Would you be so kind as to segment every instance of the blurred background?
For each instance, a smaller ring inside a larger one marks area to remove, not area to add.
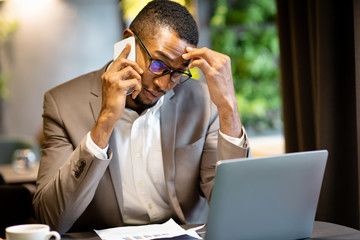
[[[59,0],[11,0],[9,1],[0,1],[0,14],[1,52],[0,57],[1,85],[1,133],[7,135],[26,136],[33,137],[38,136],[42,126],[42,104],[45,91],[59,84],[69,80],[81,74],[101,68],[106,62],[112,58],[112,44],[121,38],[122,28],[121,18],[117,0],[79,0],[75,1]]]
[[[121,39],[123,29],[127,27],[133,18],[149,0],[134,1],[100,0],[9,0],[0,2],[0,135],[41,139],[43,96],[46,90],[80,75],[100,68],[112,59],[113,44]],[[252,141],[254,155],[284,153],[283,146],[281,111],[281,99],[279,91],[279,47],[276,26],[276,4],[274,0],[245,0],[241,1],[221,0],[184,0],[179,2],[187,7],[197,20],[200,31],[200,40],[199,47],[205,46],[230,56],[232,60],[232,68],[239,110],[244,124]],[[204,82],[201,72],[195,70],[195,77]]]
[[[179,2],[187,7],[197,20],[200,31],[200,47],[206,46],[230,56],[239,109],[243,123],[246,127],[254,156],[259,156],[322,149],[330,151],[318,206],[317,219],[360,229],[360,32],[360,0],[315,0],[307,1],[285,0],[183,0]],[[45,91],[82,74],[102,68],[113,56],[113,44],[122,39],[122,33],[137,13],[148,1],[141,0],[0,0],[0,146],[1,160],[10,159],[7,166],[0,166],[6,183],[13,181],[32,182],[36,180],[37,172],[25,179],[19,179],[21,175],[16,175],[9,164],[11,160],[10,145],[17,148],[34,149],[38,161],[42,130],[42,104]],[[200,81],[204,81],[202,74],[194,69],[194,76]],[[26,151],[17,155],[20,163],[24,157]],[[33,155],[26,155],[27,160],[33,159]],[[5,141],[10,138],[16,139],[11,143]],[[0,198],[7,201],[12,198]]]

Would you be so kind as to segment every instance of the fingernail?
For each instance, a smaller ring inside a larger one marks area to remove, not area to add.
[[[185,48],[189,51],[192,51],[194,49],[191,47],[187,47]]]
[[[181,56],[184,58],[185,58],[189,55],[186,53]]]

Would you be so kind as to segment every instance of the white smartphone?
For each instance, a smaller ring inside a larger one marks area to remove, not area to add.
[[[135,61],[135,39],[133,36],[122,40],[114,44],[114,61],[118,57],[125,47],[127,43],[130,43],[131,45],[131,49],[129,54],[128,55],[127,59],[129,59],[133,61]]]
[[[135,39],[133,36],[122,40],[114,44],[114,60],[118,58],[118,57],[121,53],[125,47],[127,43],[129,43],[131,44],[131,48],[130,52],[127,57],[127,59],[134,61],[135,61]],[[132,88],[128,90],[127,95],[129,95],[133,93],[135,91]]]

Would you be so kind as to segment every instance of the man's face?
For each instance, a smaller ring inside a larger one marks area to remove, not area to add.
[[[176,34],[166,29],[161,29],[153,35],[145,35],[141,39],[153,59],[160,60],[169,67],[174,70],[184,71],[188,70],[188,66],[190,62],[183,59],[181,55],[185,53],[185,48],[188,46],[195,47],[184,40],[180,39]],[[128,104],[130,108],[136,107],[147,108],[151,107],[156,104],[160,97],[176,86],[176,84],[170,81],[170,74],[162,76],[157,76],[148,69],[151,62],[150,58],[143,48],[141,46],[138,39],[135,37],[137,42],[136,47],[136,60],[139,66],[143,69],[144,73],[142,75],[142,89],[138,96],[134,100],[130,98]]]

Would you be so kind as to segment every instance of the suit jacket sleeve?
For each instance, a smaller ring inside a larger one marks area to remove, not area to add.
[[[37,187],[33,202],[36,217],[42,222],[50,225],[51,228],[63,233],[67,231],[84,211],[91,201],[95,193],[96,188],[110,161],[112,154],[109,152],[110,160],[99,160],[86,148],[86,136],[87,130],[85,126],[84,130],[83,139],[78,142],[70,136],[65,126],[57,104],[51,91],[45,94],[44,101],[43,125],[45,141],[42,148],[42,157],[38,174]]]
[[[201,179],[200,186],[206,198],[210,201],[211,197],[212,189],[214,182],[215,172],[216,166],[216,162],[220,160],[225,160],[237,158],[248,157],[249,155],[249,147],[245,148],[236,145],[228,141],[219,134],[219,122],[217,110],[215,106],[211,104],[212,108],[211,121],[210,120],[208,131],[205,142],[202,156],[200,174]]]

